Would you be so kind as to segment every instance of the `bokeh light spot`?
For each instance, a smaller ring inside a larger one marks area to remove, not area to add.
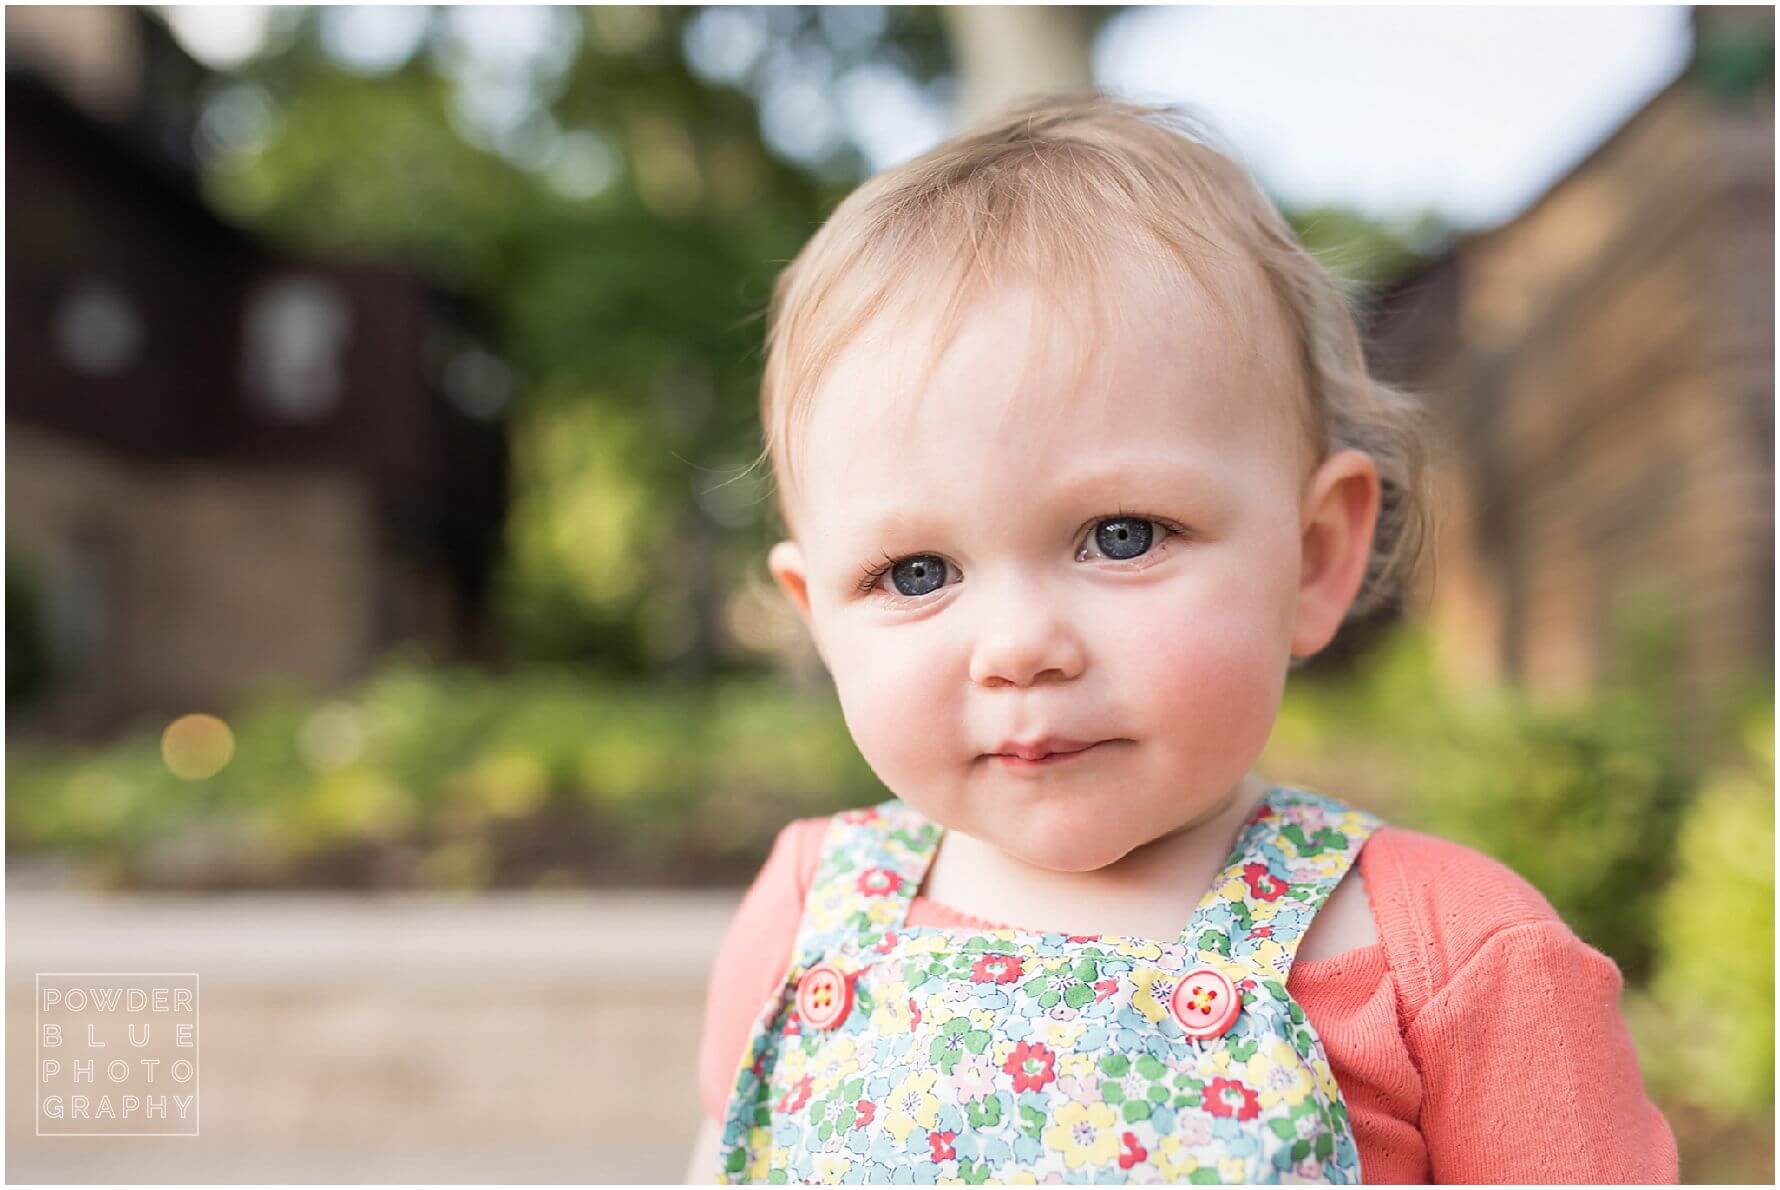
[[[360,758],[366,742],[366,733],[360,713],[350,703],[334,702],[320,707],[305,720],[298,733],[298,749],[305,762],[316,772],[328,772],[345,767]]]
[[[206,714],[196,713],[182,716],[170,724],[163,733],[161,747],[163,759],[170,772],[184,780],[202,780],[215,775],[229,763],[234,751],[233,731],[220,718]]]

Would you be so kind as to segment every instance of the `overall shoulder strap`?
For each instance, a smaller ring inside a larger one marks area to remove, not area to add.
[[[891,799],[875,806],[841,813],[831,819],[806,899],[793,952],[798,969],[813,963],[820,954],[849,939],[873,943],[878,935],[903,923],[910,902],[921,885],[939,839],[939,828],[899,800]]]
[[[1356,860],[1365,841],[1382,822],[1377,817],[1326,795],[1278,785],[1270,787],[1241,831],[1226,864],[1194,912],[1179,940],[1204,959],[1242,960],[1270,970],[1274,979],[1284,980],[1312,918]]]

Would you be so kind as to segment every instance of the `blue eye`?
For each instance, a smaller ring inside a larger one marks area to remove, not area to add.
[[[1147,519],[1132,517],[1121,517],[1100,522],[1095,531],[1096,544],[1107,557],[1118,561],[1137,557],[1147,552],[1151,545],[1153,534],[1152,523]]]
[[[946,562],[935,555],[915,555],[896,562],[890,569],[890,576],[899,593],[907,597],[918,597],[929,593],[943,585],[946,573]]]

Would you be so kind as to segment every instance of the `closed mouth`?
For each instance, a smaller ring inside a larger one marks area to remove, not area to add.
[[[992,754],[987,758],[1008,767],[1020,768],[1044,766],[1063,763],[1090,753],[1111,741],[1103,740],[1079,745],[1060,746],[1053,750],[1048,747],[1041,751],[1036,749],[1028,750],[1023,754],[1000,752]]]

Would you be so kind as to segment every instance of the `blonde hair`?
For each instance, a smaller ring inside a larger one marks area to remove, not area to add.
[[[1178,277],[1182,268],[1215,303],[1228,266],[1257,267],[1291,341],[1299,398],[1293,419],[1314,463],[1343,448],[1358,448],[1373,458],[1382,482],[1381,506],[1365,579],[1347,616],[1354,619],[1393,597],[1412,571],[1426,534],[1424,413],[1410,395],[1369,375],[1354,312],[1334,278],[1305,250],[1281,215],[1232,156],[1217,149],[1206,126],[1179,107],[1144,105],[1092,93],[1044,97],[1025,103],[863,183],[846,197],[777,279],[767,313],[766,357],[759,400],[765,450],[779,484],[777,508],[787,530],[795,532],[787,490],[795,492],[791,441],[823,376],[845,347],[895,300],[926,303],[945,293],[933,366],[960,322],[960,311],[979,288],[1014,273],[1050,293],[1088,291],[1090,319],[1118,300],[1109,283],[1118,248],[1139,250],[1139,261]]]

